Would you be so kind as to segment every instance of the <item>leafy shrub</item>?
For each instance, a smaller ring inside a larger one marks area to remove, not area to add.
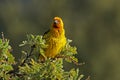
[[[70,42],[72,42],[73,41],[68,39],[67,42],[66,46],[62,49],[61,53],[54,58],[55,59],[49,58],[47,58],[44,53],[44,49],[48,46],[46,45],[45,44],[45,40],[41,38],[43,37],[39,35],[27,35],[27,40],[23,41],[21,45],[20,43],[20,47],[29,47],[24,49],[28,49],[21,52],[24,54],[22,54],[21,61],[16,63],[20,63],[19,64],[15,64],[15,62],[14,58],[10,52],[12,48],[11,47],[9,44],[9,40],[5,39],[0,39],[0,79],[5,80],[82,80],[80,79],[84,76],[79,74],[79,69],[76,69],[74,68],[69,71],[65,71],[63,68],[63,62],[66,61],[70,63],[73,63],[77,65],[80,65],[77,58],[75,58],[76,53],[77,55],[76,47],[74,47],[70,46]],[[40,55],[44,56],[46,59],[45,61],[41,61],[40,57],[39,57]],[[13,65],[16,65],[16,68],[13,67]],[[30,50],[27,48],[31,48]]]

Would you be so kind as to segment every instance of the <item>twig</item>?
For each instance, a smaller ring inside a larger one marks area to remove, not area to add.
[[[90,76],[88,76],[87,79],[84,80],[90,80]]]
[[[79,63],[70,57],[70,56],[58,55],[57,58],[64,58],[65,59],[66,58],[73,62],[75,65],[80,66],[85,64],[85,62],[81,63]]]
[[[28,58],[32,56],[32,53],[35,47],[35,45],[31,46],[31,49],[29,54],[27,54],[26,58],[24,60],[21,64],[20,66],[23,66],[27,60]]]
[[[2,31],[1,34],[3,42],[5,41],[4,33]]]

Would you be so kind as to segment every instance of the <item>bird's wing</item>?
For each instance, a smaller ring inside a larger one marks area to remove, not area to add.
[[[47,36],[50,30],[50,29],[46,31],[43,35],[43,39],[45,39]]]

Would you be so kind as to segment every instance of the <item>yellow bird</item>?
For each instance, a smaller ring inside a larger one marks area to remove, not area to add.
[[[64,24],[61,18],[59,17],[54,17],[52,24],[50,27],[50,29],[46,32],[45,33],[43,36],[43,39],[47,40],[46,41],[46,45],[48,45],[46,49],[45,50],[45,56],[48,58],[55,58],[57,54],[59,54],[64,46],[65,46],[66,42],[65,32],[64,28]]]

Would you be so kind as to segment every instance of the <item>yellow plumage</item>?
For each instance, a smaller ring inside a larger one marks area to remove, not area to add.
[[[53,58],[58,54],[60,53],[61,49],[65,46],[66,42],[66,40],[64,26],[62,19],[59,17],[54,17],[53,22],[51,26],[49,31],[45,33],[43,37],[46,41],[47,46],[48,45],[46,49],[45,50],[45,56],[48,58]]]

